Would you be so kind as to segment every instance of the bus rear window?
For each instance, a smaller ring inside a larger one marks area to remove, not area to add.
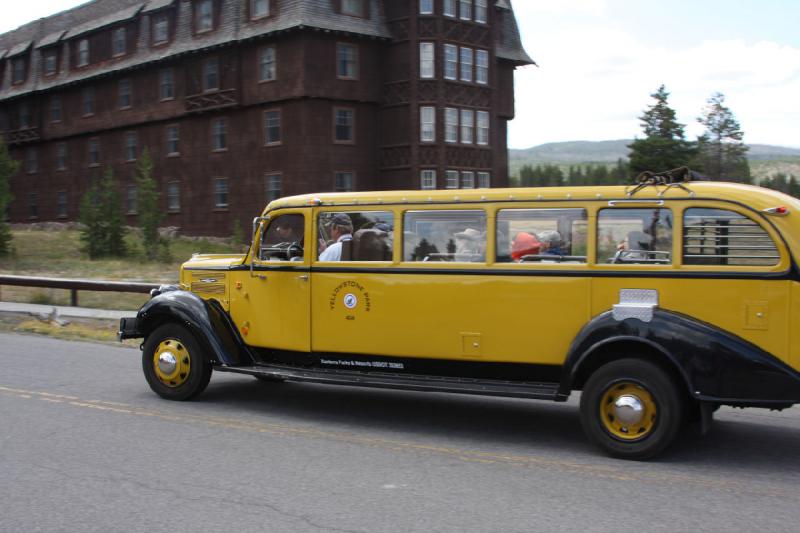
[[[486,262],[486,213],[481,210],[447,210],[445,211],[409,211],[404,216],[404,261],[419,262],[435,262],[439,261],[458,262]]]
[[[597,263],[628,264],[672,264],[673,218],[670,209],[660,209],[622,208],[620,209],[604,209],[599,212],[598,223]]]

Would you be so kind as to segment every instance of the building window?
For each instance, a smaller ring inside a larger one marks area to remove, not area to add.
[[[471,189],[475,188],[474,175],[474,171],[463,171],[461,174],[461,185],[463,189]]]
[[[199,0],[195,6],[195,31],[198,33],[209,31],[213,29],[213,0]]]
[[[166,13],[160,13],[162,14],[155,15],[152,20],[153,27],[152,40],[154,45],[166,43],[169,39],[169,19]]]
[[[172,181],[167,183],[167,208],[169,212],[175,213],[180,211],[180,183],[176,181]]]
[[[165,134],[166,152],[168,156],[175,156],[180,155],[179,140],[180,134],[179,125],[170,125],[165,128]]]
[[[118,28],[112,31],[112,42],[113,56],[120,56],[126,54],[126,30],[123,26],[122,28]]]
[[[174,92],[173,69],[162,69],[159,73],[159,95],[161,100],[170,100],[174,98]]]
[[[487,84],[489,79],[489,53],[485,50],[476,50],[476,64],[475,81],[480,84]]]
[[[95,110],[95,92],[93,87],[88,87],[82,90],[82,108],[84,116],[90,116],[94,114]]]
[[[354,172],[335,172],[334,177],[334,192],[349,192],[354,190]]]
[[[138,136],[137,132],[125,132],[125,161],[134,161],[137,159],[138,147]]]
[[[479,23],[487,23],[487,16],[488,12],[487,7],[487,0],[475,0],[475,21]]]
[[[455,108],[445,108],[445,142],[450,143],[457,143],[459,133],[458,129],[459,119],[459,111]]]
[[[19,58],[14,58],[12,61],[12,83],[15,84],[24,83],[26,76],[26,63],[25,58],[21,57]]]
[[[473,138],[474,112],[470,110],[461,109],[461,143],[466,144],[473,144]]]
[[[262,18],[268,16],[270,13],[269,0],[251,0],[251,18],[254,19]]]
[[[277,78],[276,65],[276,50],[275,46],[269,46],[261,49],[259,55],[259,81],[272,81]]]
[[[132,92],[130,79],[124,79],[119,81],[118,86],[118,107],[121,109],[126,109],[131,107],[132,99],[131,94]]]
[[[229,205],[228,198],[228,183],[226,178],[214,178],[214,206],[218,209],[227,209]]]
[[[427,169],[425,170],[421,170],[420,175],[420,185],[421,189],[436,189],[436,170]]]
[[[424,106],[420,108],[420,142],[435,142],[435,108],[431,106]]]
[[[430,79],[435,77],[435,72],[434,43],[426,42],[420,42],[420,77],[424,79]]]
[[[281,189],[282,181],[282,176],[278,173],[273,174],[267,174],[266,179],[267,202],[273,201],[281,197],[282,193]]]
[[[227,150],[227,119],[223,118],[212,120],[212,150],[216,151]]]
[[[477,132],[476,130],[477,137],[476,141],[478,145],[489,145],[489,140],[490,125],[489,120],[489,112],[485,111],[477,111]]]
[[[62,105],[60,96],[52,96],[50,102],[50,118],[51,122],[60,122],[62,119]]]
[[[444,0],[443,7],[443,15],[450,17],[456,17],[456,0]]]
[[[38,193],[32,192],[28,194],[28,210],[29,218],[32,219],[38,218]]]
[[[456,80],[458,67],[457,46],[445,43],[444,48],[445,65],[444,76],[446,80]]]
[[[67,169],[67,146],[65,142],[61,142],[56,144],[56,155],[55,159],[56,163],[56,170],[62,171]]]
[[[77,66],[81,67],[85,66],[89,64],[89,43],[88,39],[81,39],[78,44],[78,49]]]
[[[88,142],[88,163],[90,167],[99,166],[100,162],[100,147],[98,138],[91,138]]]
[[[335,127],[334,138],[335,142],[350,143],[354,142],[354,110],[337,108],[335,111]]]
[[[59,191],[56,193],[57,207],[57,218],[67,218],[68,214],[68,195],[67,191]]]
[[[490,180],[490,172],[477,172],[478,182],[478,188],[490,188],[491,185]]]
[[[28,174],[33,174],[38,172],[38,155],[36,149],[32,147],[26,148],[25,157],[25,169]]]
[[[472,0],[459,0],[460,8],[460,16],[461,20],[472,20]]]
[[[337,77],[341,79],[356,79],[358,76],[358,49],[356,45],[344,43],[337,43]]]
[[[265,142],[266,145],[281,144],[281,110],[269,110],[264,112],[264,120]]]
[[[460,47],[460,58],[461,62],[460,69],[460,81],[471,82],[473,78],[472,68],[473,64],[473,49],[466,47]]]
[[[203,91],[205,92],[219,89],[219,62],[217,58],[210,58],[203,61]]]
[[[459,171],[455,170],[446,170],[446,180],[445,187],[448,189],[458,189],[460,182],[459,175]]]
[[[341,0],[341,12],[346,15],[361,17],[365,16],[364,15],[364,9],[363,0]]]
[[[433,14],[434,7],[433,4],[433,0],[419,0],[419,13],[424,15],[429,14]]]
[[[44,72],[46,76],[51,76],[57,73],[57,62],[58,54],[56,50],[50,50],[43,53],[44,60]]]
[[[133,215],[137,214],[138,206],[138,188],[134,185],[128,185],[126,193],[126,213],[129,215]]]
[[[32,118],[30,108],[27,102],[22,102],[19,107],[19,128],[23,129],[31,127]]]

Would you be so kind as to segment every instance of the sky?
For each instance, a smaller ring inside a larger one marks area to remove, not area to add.
[[[721,92],[741,125],[747,143],[800,147],[800,0],[512,0],[526,51],[539,65],[520,68],[516,74],[516,118],[509,124],[509,147],[525,148],[549,142],[624,139],[642,135],[639,116],[653,101],[650,96],[663,83],[670,94],[670,102],[691,139],[702,133],[703,127],[696,121],[711,94]],[[30,21],[82,4],[85,0],[29,0],[19,3],[4,0],[0,22],[0,34]]]

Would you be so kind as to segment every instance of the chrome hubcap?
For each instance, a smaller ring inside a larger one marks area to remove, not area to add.
[[[637,396],[630,394],[626,394],[618,397],[614,402],[613,411],[618,420],[625,425],[630,425],[637,424],[642,421],[644,415],[645,407],[643,403]]]
[[[174,373],[176,369],[177,365],[177,360],[173,353],[169,352],[164,352],[159,355],[158,364],[159,368],[163,374],[170,375]]]

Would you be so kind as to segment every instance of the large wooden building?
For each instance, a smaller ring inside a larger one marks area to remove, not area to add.
[[[12,222],[76,220],[81,197],[92,181],[109,167],[114,170],[131,224],[136,224],[137,198],[134,171],[145,147],[153,158],[165,215],[164,225],[179,226],[184,234],[228,234],[234,221],[247,222],[273,197],[314,191],[494,187],[508,184],[507,123],[514,115],[513,75],[516,67],[533,63],[522,47],[510,0],[97,0],[0,34],[0,131],[21,168],[12,181],[13,201],[9,215]]]

